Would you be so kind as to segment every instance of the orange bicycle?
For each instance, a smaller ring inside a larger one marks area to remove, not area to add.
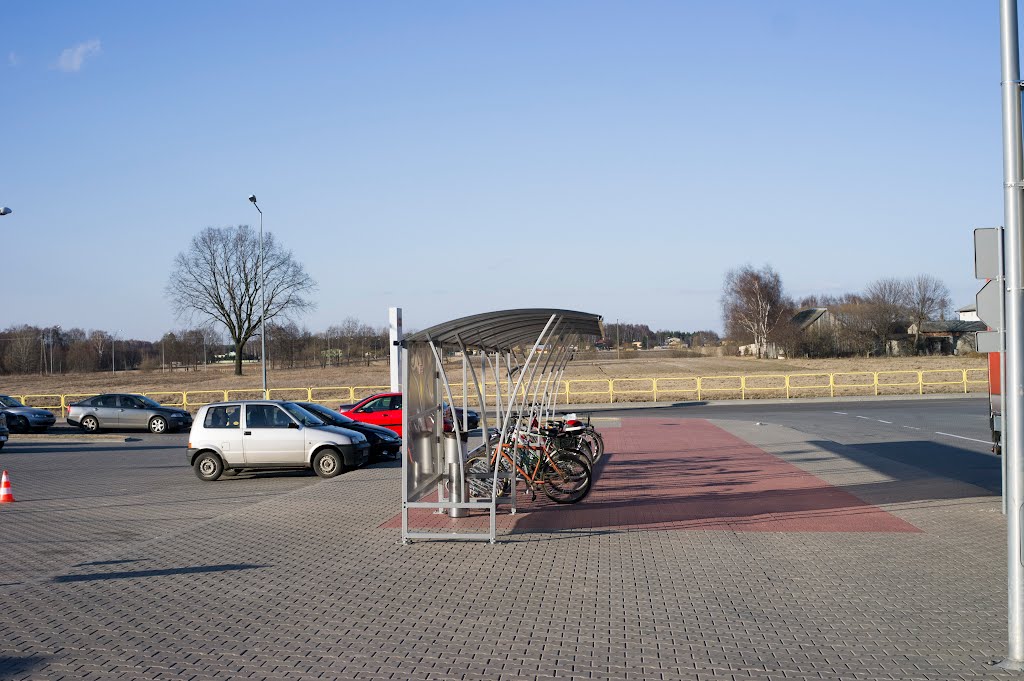
[[[560,504],[576,503],[586,497],[590,490],[592,482],[592,469],[587,456],[578,450],[553,446],[552,438],[557,432],[552,429],[544,429],[536,433],[513,433],[514,442],[499,441],[493,448],[490,456],[471,457],[464,465],[471,498],[489,498],[494,490],[493,481],[495,466],[499,468],[498,496],[510,496],[514,481],[523,480],[532,499],[536,498],[537,486],[553,501]]]

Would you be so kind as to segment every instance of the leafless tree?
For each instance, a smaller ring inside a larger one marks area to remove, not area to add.
[[[35,372],[39,366],[39,354],[40,348],[39,331],[36,327],[22,325],[10,328],[2,334],[3,343],[0,347],[3,351],[2,364],[7,370],[13,373],[26,374]]]
[[[909,312],[907,304],[909,287],[906,281],[892,277],[879,279],[869,284],[865,289],[864,298],[865,307],[862,311],[862,317],[872,338],[876,341],[876,348],[887,354],[889,351],[888,342],[904,328],[909,316]]]
[[[248,225],[220,228],[208,227],[194,237],[188,249],[176,256],[166,291],[178,318],[198,318],[223,324],[235,348],[235,375],[242,375],[242,357],[244,346],[259,330],[261,322],[261,272],[258,234]],[[265,281],[266,322],[312,308],[314,303],[305,296],[315,290],[316,284],[292,255],[276,242],[271,233],[265,233],[263,241]]]
[[[944,319],[951,305],[950,292],[944,283],[935,277],[927,274],[920,274],[908,280],[907,285],[907,298],[906,302],[910,321],[916,325],[916,330],[914,342],[915,348],[919,349],[922,323],[936,318]]]
[[[88,336],[88,342],[91,346],[95,356],[95,365],[89,370],[102,370],[106,368],[104,361],[106,350],[112,348],[112,336],[104,330],[91,330]]]
[[[793,303],[784,296],[781,278],[768,264],[759,271],[748,265],[726,273],[721,300],[726,333],[729,338],[750,338],[757,347],[758,357],[762,355],[773,332],[780,321],[793,313]]]

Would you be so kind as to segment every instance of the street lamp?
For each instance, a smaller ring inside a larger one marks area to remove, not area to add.
[[[112,374],[116,374],[115,363],[115,354],[116,338],[119,333],[121,333],[121,329],[118,329],[112,337],[112,351],[111,355],[112,361]]]
[[[261,342],[261,356],[263,388],[264,398],[268,398],[266,355],[266,341],[265,326],[266,308],[265,293],[266,283],[264,265],[263,224],[263,214],[257,203],[256,195],[251,195],[247,198],[254,206],[260,214],[260,228],[259,239],[261,294],[261,322],[260,326]]]
[[[3,206],[4,207],[0,207],[0,216],[8,215],[12,213],[12,211],[9,207]]]

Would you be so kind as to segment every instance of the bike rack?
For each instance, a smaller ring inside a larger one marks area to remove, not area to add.
[[[415,539],[459,539],[496,541],[496,518],[498,505],[508,503],[511,513],[516,513],[516,486],[513,478],[510,496],[498,497],[502,466],[495,466],[489,498],[472,498],[465,494],[466,424],[470,377],[480,408],[483,451],[517,442],[524,423],[550,417],[557,401],[559,381],[576,344],[585,336],[603,337],[602,319],[599,315],[567,310],[538,308],[491,312],[446,322],[406,337],[400,344],[403,402],[402,542],[406,544]],[[455,419],[452,391],[443,360],[445,350],[462,351],[463,419]],[[410,509],[425,508],[453,517],[451,532],[410,528]],[[471,508],[489,512],[489,530],[473,532],[458,528],[454,518],[465,515]],[[444,434],[444,402],[451,407],[454,437]],[[489,369],[493,374],[496,386],[493,404],[488,404],[485,385]],[[480,374],[469,358],[470,352],[480,355]],[[493,414],[496,422],[493,429],[489,418]],[[500,437],[493,440],[491,434],[496,430]],[[502,379],[507,389],[503,400]]]

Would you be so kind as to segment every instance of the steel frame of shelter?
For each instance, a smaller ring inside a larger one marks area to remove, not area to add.
[[[496,517],[499,504],[509,504],[511,514],[516,512],[515,466],[508,472],[498,464],[491,476],[491,495],[486,498],[471,497],[458,490],[465,490],[465,459],[477,453],[489,455],[497,448],[519,442],[528,433],[534,420],[541,421],[554,415],[559,382],[581,336],[604,336],[601,316],[569,310],[537,308],[500,311],[471,316],[440,324],[401,340],[403,409],[402,542],[406,544],[415,539],[462,539],[496,541]],[[460,515],[460,509],[488,510],[489,519],[488,531],[431,531],[410,529],[409,511],[416,508],[432,508],[436,514]],[[463,420],[456,419],[452,410],[453,432],[444,433],[444,403],[454,406],[453,394],[443,361],[446,349],[462,352]],[[467,413],[471,382],[480,408],[482,444],[467,453]],[[490,405],[485,387],[488,374],[494,377],[496,388]],[[499,482],[511,478],[509,496],[498,496]],[[480,357],[479,373],[469,358],[471,351]],[[518,447],[511,447],[517,461]],[[437,501],[426,500],[436,492]]]

